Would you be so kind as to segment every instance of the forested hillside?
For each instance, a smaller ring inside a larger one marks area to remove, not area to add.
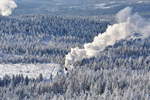
[[[67,76],[58,75],[55,80],[51,81],[45,80],[43,79],[42,74],[36,79],[30,79],[27,77],[24,78],[22,75],[10,77],[6,76],[0,80],[0,95],[3,100],[7,100],[11,98],[13,100],[35,100],[39,99],[44,100],[66,100],[64,99],[71,100],[69,99],[77,100],[75,99],[82,100],[84,99],[89,100],[93,99],[95,100],[99,99],[110,100],[149,100],[150,96],[149,94],[150,92],[150,43],[149,38],[142,40],[143,39],[129,40],[124,40],[117,43],[114,46],[106,48],[100,55],[99,57],[88,59],[86,59],[81,62],[76,63],[76,68],[70,72]]]
[[[8,75],[0,79],[0,100],[66,100],[149,100],[150,98],[150,37],[140,39],[137,34],[136,38],[130,37],[126,40],[117,41],[114,46],[109,46],[96,57],[95,57],[78,62],[74,63],[75,68],[66,74],[58,74],[53,80],[50,75],[50,79],[44,79],[41,73],[37,79],[31,79],[22,75],[13,76],[11,77]],[[113,23],[111,19],[104,20],[102,17],[66,17],[54,16],[56,17],[49,16],[39,15],[41,16],[33,15],[28,16],[22,16],[3,18],[5,17],[0,17],[0,56],[0,63],[48,63],[52,62],[61,64],[61,66],[64,66],[64,57],[70,50],[70,48],[78,46],[81,47],[84,43],[91,42],[94,36],[105,31],[108,25]]]
[[[1,54],[0,62],[3,63],[47,63],[54,62],[61,63],[61,62],[63,58],[70,49],[72,47],[79,46],[87,42],[91,41],[93,37],[99,33],[104,32],[111,19],[109,18],[105,20],[103,19],[105,18],[97,17],[96,16],[91,18],[87,17],[67,17],[53,16],[55,17],[50,16],[38,15],[39,16],[33,15],[29,15],[31,16],[23,16],[4,18],[6,17],[0,17],[0,48],[0,56]]]

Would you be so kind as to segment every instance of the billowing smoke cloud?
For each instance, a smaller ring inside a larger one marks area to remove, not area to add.
[[[17,8],[17,4],[12,0],[0,0],[0,15],[4,16],[8,16],[12,14],[12,10],[16,8]]]
[[[132,9],[129,7],[127,7],[119,12],[116,16],[118,23],[113,25],[108,26],[106,32],[105,32],[101,34],[101,33],[97,36],[94,39],[92,43],[89,43],[85,44],[83,49],[77,48],[79,47],[73,48],[72,47],[71,52],[66,55],[65,66],[68,67],[72,66],[76,61],[80,61],[85,58],[88,58],[96,56],[108,46],[113,45],[118,41],[122,39],[125,39],[131,36],[136,33],[140,33],[143,38],[149,36],[150,34],[150,22],[147,20],[143,18],[137,13],[132,13]]]

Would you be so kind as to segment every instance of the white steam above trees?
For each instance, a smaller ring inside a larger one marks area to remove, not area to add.
[[[13,9],[17,8],[17,5],[14,0],[0,0],[0,15],[3,16],[8,16],[12,14]]]
[[[77,61],[80,61],[85,58],[95,57],[96,56],[108,46],[113,45],[118,41],[122,39],[125,39],[135,34],[136,33],[140,34],[143,38],[146,37],[148,37],[150,34],[150,24],[149,20],[147,20],[141,17],[138,13],[134,13],[132,12],[132,8],[128,7],[119,12],[116,16],[117,22],[119,23],[112,25],[108,26],[107,30],[103,33],[101,33],[97,36],[94,38],[93,42],[85,44],[83,48],[81,49],[77,47],[71,49],[71,52],[66,55],[65,65],[66,67],[70,67],[72,65]]]

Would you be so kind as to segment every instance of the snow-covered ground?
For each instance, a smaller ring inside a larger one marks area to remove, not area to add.
[[[105,3],[101,3],[99,4],[95,4],[95,8],[98,9],[108,9],[113,8],[119,6],[119,4],[109,4]]]
[[[58,64],[0,64],[0,76],[1,78],[7,74],[8,75],[10,75],[8,76],[23,74],[21,75],[28,76],[30,78],[35,78],[39,77],[40,74],[42,74],[44,78],[48,79],[51,75],[56,76],[58,71],[59,73],[62,69],[60,65]]]

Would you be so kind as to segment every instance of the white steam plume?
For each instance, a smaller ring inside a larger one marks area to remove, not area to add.
[[[113,25],[108,26],[107,31],[101,34],[100,34],[94,38],[93,42],[85,44],[83,49],[77,48],[79,47],[73,48],[72,47],[71,52],[66,55],[65,66],[65,67],[69,67],[73,65],[76,61],[80,61],[84,59],[84,58],[88,58],[96,56],[108,46],[113,45],[117,42],[115,41],[119,41],[119,40],[128,38],[128,37],[133,35],[134,33],[138,33],[142,35],[142,37],[146,37],[150,36],[150,24],[149,20],[147,20],[143,18],[139,15],[136,13],[132,13],[132,9],[129,7],[127,7],[119,12],[116,16],[118,23]]]
[[[17,5],[14,0],[0,0],[0,15],[3,16],[8,16],[12,14],[12,10],[18,7],[17,6]]]

